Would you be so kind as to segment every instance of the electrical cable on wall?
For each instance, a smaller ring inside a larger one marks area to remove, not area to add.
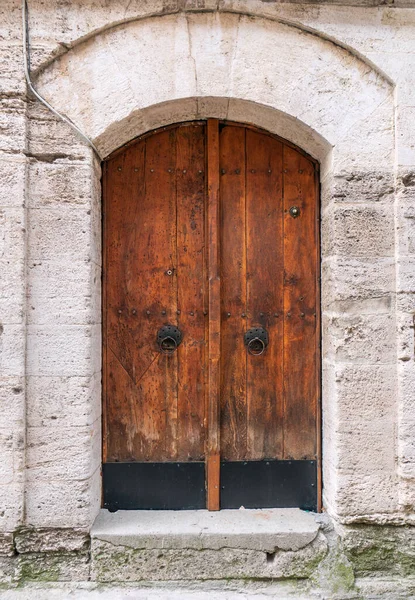
[[[102,158],[98,150],[92,141],[67,117],[52,107],[39,93],[35,88],[31,80],[30,71],[30,40],[29,35],[28,12],[27,0],[22,0],[23,35],[23,45],[24,67],[25,76],[28,87],[35,97],[43,104],[54,114],[69,125],[93,150],[101,162]]]

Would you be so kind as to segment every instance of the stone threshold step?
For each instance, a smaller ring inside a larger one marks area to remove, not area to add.
[[[279,509],[204,511],[120,511],[113,513],[102,510],[96,520],[91,532],[91,581],[107,582],[176,581],[305,579],[309,578],[326,554],[328,547],[326,537],[320,529],[317,515],[294,509]]]
[[[214,513],[204,510],[174,511],[121,511],[111,513],[106,510],[101,510],[91,530],[91,539],[136,549],[204,549],[219,550],[223,548],[235,548],[255,550],[272,553],[279,549],[286,551],[297,551],[308,545],[317,537],[320,527],[315,514],[302,511],[296,508],[289,509],[256,509],[222,510]]]
[[[296,589],[290,583],[282,582],[251,587],[242,582],[240,589],[228,584],[204,585],[204,582],[197,584],[192,583],[185,586],[170,583],[154,585],[150,584],[134,586],[128,585],[104,585],[100,583],[75,583],[64,582],[57,584],[44,583],[28,585],[22,588],[0,591],[1,600],[55,600],[277,600],[322,600],[323,596],[318,593],[311,593]]]

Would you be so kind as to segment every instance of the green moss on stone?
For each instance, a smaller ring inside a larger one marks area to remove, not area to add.
[[[329,552],[324,560],[320,564],[319,569],[312,575],[311,580],[314,585],[319,588],[330,591],[330,594],[341,594],[348,593],[354,589],[355,577],[353,566],[344,552],[340,543],[331,547]]]
[[[374,527],[361,526],[352,528],[346,532],[345,540],[346,553],[355,570],[357,576],[371,575],[377,573],[406,576],[415,573],[415,529],[406,527],[384,527],[380,526]]]
[[[404,576],[414,576],[415,572],[415,555],[414,551],[405,553],[399,550],[396,553],[397,564],[399,565],[400,574]]]
[[[20,565],[20,581],[23,583],[28,581],[43,582],[55,582],[59,581],[61,570],[60,568],[62,559],[59,558],[48,560],[46,565],[43,561],[34,560],[34,561],[25,558]]]
[[[87,580],[89,573],[89,555],[85,553],[69,552],[54,552],[52,553],[33,553],[21,554],[17,557],[18,561],[19,580],[21,584],[32,582],[38,582],[40,583],[76,580],[77,581]]]
[[[350,563],[347,563],[343,561],[336,562],[331,573],[331,587],[333,592],[336,593],[352,590],[354,585],[354,572],[352,567]]]

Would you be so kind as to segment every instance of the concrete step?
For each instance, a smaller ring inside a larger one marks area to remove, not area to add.
[[[327,552],[327,541],[314,514],[294,509],[277,509],[245,510],[241,509],[215,512],[201,511],[119,511],[112,514],[105,510],[101,511],[91,531],[91,581],[107,582],[231,580],[251,580],[308,579]]]
[[[55,584],[28,585],[21,588],[0,591],[0,600],[139,600],[277,600],[322,600],[327,598],[319,594],[313,595],[308,592],[303,593],[293,590],[292,586],[283,582],[276,584],[269,584],[265,587],[234,589],[230,586],[214,586],[210,585],[198,586],[191,585],[185,586],[168,584],[164,585],[146,585],[136,586],[126,585],[80,584],[63,583]]]
[[[305,582],[297,581],[296,583],[280,581],[276,582],[197,582],[185,584],[178,582],[153,584],[149,583],[136,585],[107,585],[99,583],[32,583],[12,589],[0,588],[0,600],[415,600],[414,588],[406,585],[401,578],[399,581],[382,581],[382,589],[374,589],[373,584],[348,593],[311,590]]]

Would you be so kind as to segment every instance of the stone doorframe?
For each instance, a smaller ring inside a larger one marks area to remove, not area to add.
[[[52,105],[67,116],[94,141],[103,158],[138,135],[167,124],[210,117],[248,123],[270,131],[304,149],[321,163],[323,383],[323,505],[334,518],[345,523],[362,520],[402,521],[404,508],[396,487],[399,479],[396,465],[398,409],[396,342],[394,196],[394,87],[373,65],[329,40],[291,24],[239,14],[205,12],[159,16],[129,21],[96,33],[54,60],[46,59],[37,71],[36,86]],[[26,416],[27,445],[25,479],[15,493],[26,498],[17,519],[35,527],[90,527],[100,507],[101,323],[100,277],[101,263],[101,167],[99,159],[70,130],[37,102],[30,102],[27,111],[28,146],[27,239]]]

